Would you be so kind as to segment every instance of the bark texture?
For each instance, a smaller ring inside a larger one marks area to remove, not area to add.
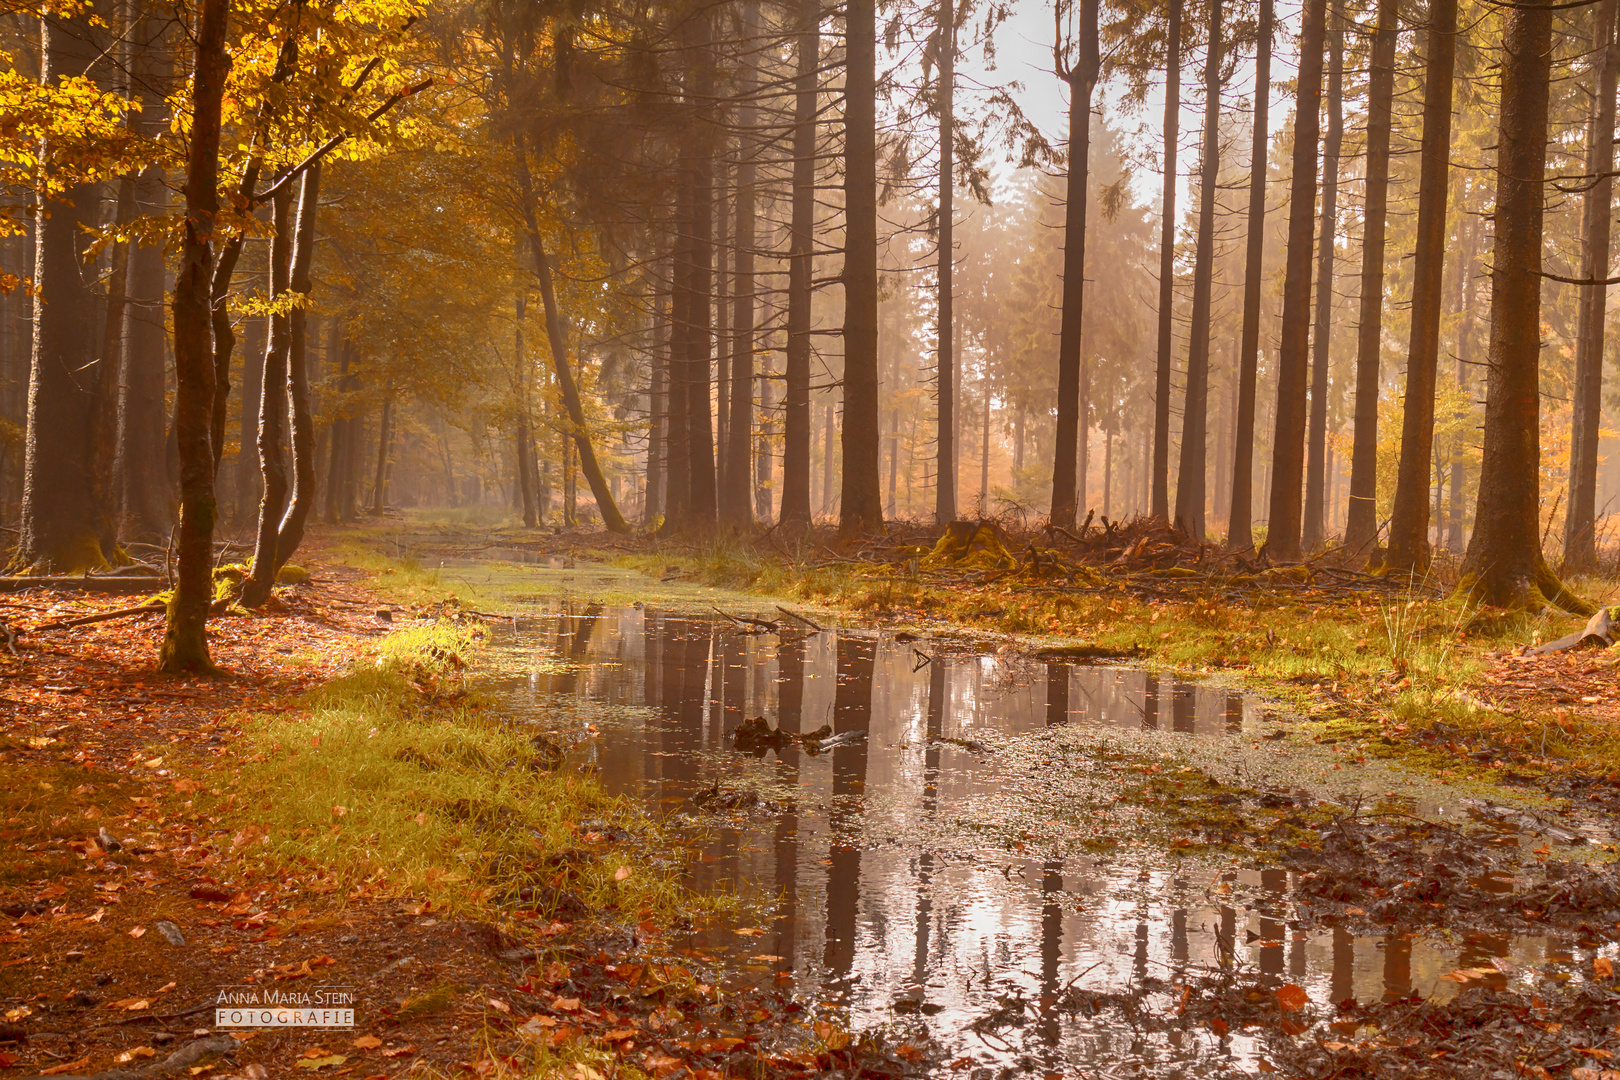
[[[176,588],[168,609],[159,667],[166,672],[213,671],[206,636],[206,620],[212,597],[213,530],[216,518],[214,491],[215,452],[211,441],[215,385],[211,328],[212,239],[218,207],[217,186],[222,97],[230,63],[225,50],[229,0],[201,0],[196,29],[197,44],[191,95],[192,112],[185,189],[185,218],[172,303],[177,377],[175,428],[181,467],[181,503]]]
[[[846,30],[847,64],[845,124],[845,203],[846,231],[843,281],[845,292],[843,449],[839,532],[846,537],[879,532],[883,526],[880,484],[880,437],[878,399],[878,270],[876,143],[876,0],[846,0]]]
[[[1216,188],[1220,161],[1219,124],[1220,113],[1222,0],[1209,0],[1209,21],[1205,76],[1205,108],[1200,185],[1200,207],[1194,275],[1194,287],[1175,518],[1175,525],[1195,540],[1204,540],[1207,472],[1207,422]]]
[[[1305,499],[1301,542],[1306,552],[1319,549],[1325,541],[1327,399],[1330,377],[1337,222],[1338,217],[1337,188],[1343,133],[1343,89],[1344,16],[1342,0],[1335,0],[1332,6],[1327,30],[1329,58],[1327,101],[1328,126],[1323,143],[1323,171],[1317,260],[1316,315],[1313,343]]]
[[[1565,570],[1592,570],[1596,565],[1595,531],[1598,449],[1601,420],[1607,286],[1587,285],[1580,296],[1573,402],[1570,481],[1563,552]],[[1617,0],[1603,0],[1594,11],[1597,60],[1596,111],[1589,126],[1587,170],[1591,186],[1585,195],[1583,278],[1593,281],[1609,277],[1613,203],[1613,180],[1617,82],[1620,78],[1620,44],[1616,40]]]
[[[1304,0],[1300,60],[1296,86],[1296,118],[1280,345],[1267,538],[1261,552],[1274,560],[1295,560],[1301,556],[1301,518],[1311,286],[1312,229],[1314,216],[1326,0]]]
[[[1251,138],[1250,175],[1242,323],[1239,358],[1238,391],[1234,439],[1232,493],[1227,544],[1233,551],[1253,548],[1252,515],[1253,491],[1252,486],[1261,302],[1269,138],[1268,124],[1272,41],[1274,30],[1274,0],[1260,0],[1257,29],[1256,83]]]
[[[1431,0],[1417,227],[1408,360],[1401,448],[1385,566],[1391,572],[1420,575],[1427,571],[1432,553],[1429,537],[1435,395],[1443,298],[1451,116],[1457,11],[1457,0]],[[1502,234],[1501,207],[1498,203],[1498,237]]]
[[[1383,293],[1395,57],[1399,16],[1397,0],[1378,0],[1377,23],[1372,46],[1368,93],[1367,158],[1364,191],[1362,256],[1353,443],[1349,497],[1344,544],[1354,557],[1370,556],[1378,533],[1376,487],[1378,423],[1377,413],[1381,365]]]
[[[1524,0],[1505,12],[1498,149],[1495,237],[1482,466],[1473,531],[1464,561],[1461,588],[1483,603],[1509,608],[1537,606],[1544,600],[1576,613],[1590,613],[1592,607],[1568,592],[1545,562],[1540,545],[1539,361],[1541,349],[1540,300],[1550,77],[1552,11],[1547,3]]]
[[[1150,513],[1163,520],[1169,518],[1168,473],[1170,438],[1170,400],[1174,345],[1173,324],[1176,215],[1177,141],[1179,133],[1182,0],[1169,0],[1167,7],[1166,81],[1164,118],[1163,185],[1161,224],[1157,362],[1155,386],[1155,408]]]
[[[1085,256],[1091,105],[1100,66],[1098,32],[1099,0],[1080,0],[1076,54],[1072,59],[1056,56],[1059,75],[1068,85],[1070,98],[1063,286],[1058,359],[1058,397],[1050,520],[1054,525],[1072,529],[1077,515],[1077,458],[1079,441],[1085,422],[1081,385]]]

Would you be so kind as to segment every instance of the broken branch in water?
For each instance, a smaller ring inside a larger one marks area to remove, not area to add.
[[[781,632],[784,626],[778,621],[767,620],[746,616],[736,616],[716,607],[711,607],[715,612],[750,633]]]
[[[826,628],[822,626],[805,616],[796,613],[780,605],[776,605],[777,609],[787,616],[805,624],[818,632],[825,632]]]

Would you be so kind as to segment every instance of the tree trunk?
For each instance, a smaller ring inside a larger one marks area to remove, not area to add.
[[[372,516],[381,516],[387,505],[387,486],[392,435],[392,426],[394,406],[393,392],[389,390],[384,395],[379,422],[378,452],[375,470],[372,503],[369,511]]]
[[[736,172],[735,225],[735,248],[732,283],[733,336],[728,426],[727,468],[723,478],[719,509],[722,522],[740,530],[753,525],[752,438],[754,421],[755,365],[755,196],[757,140],[753,137],[757,118],[752,102],[756,92],[757,72],[752,63],[744,63],[738,94],[744,104],[737,117],[738,129],[743,133]],[[753,41],[759,34],[758,5],[747,3],[742,14],[745,40]]]
[[[277,527],[285,509],[289,487],[285,459],[284,434],[287,421],[287,381],[291,333],[289,312],[278,312],[270,316],[270,333],[265,355],[256,444],[258,455],[262,490],[258,512],[255,545],[251,571],[243,586],[241,602],[247,608],[261,607],[269,598],[276,574]],[[271,241],[269,302],[285,300],[290,288],[291,263],[294,243],[290,188],[284,188],[273,199],[275,233]]]
[[[1398,36],[1398,0],[1378,0],[1377,23],[1372,49],[1368,94],[1367,146],[1356,380],[1356,395],[1349,500],[1344,545],[1357,559],[1371,554],[1378,532],[1376,489],[1379,390],[1381,362],[1385,248],[1395,54]]]
[[[836,456],[834,452],[836,408],[829,397],[824,409],[823,472],[821,492],[820,509],[823,516],[831,516],[834,510],[835,474]]]
[[[1564,569],[1586,571],[1596,568],[1595,527],[1598,448],[1602,411],[1602,391],[1607,287],[1600,285],[1583,286],[1580,298],[1572,424],[1570,481],[1564,542]],[[1586,173],[1593,179],[1585,197],[1583,279],[1602,280],[1609,276],[1617,83],[1620,79],[1620,45],[1616,41],[1617,0],[1604,0],[1595,8],[1595,47],[1600,57],[1596,91],[1597,110],[1589,129]]]
[[[539,230],[536,198],[531,175],[521,145],[518,149],[518,174],[522,211],[530,245],[534,269],[540,289],[548,341],[571,436],[579,452],[581,464],[607,530],[614,533],[628,533],[630,528],[618,511],[591,443],[578,388],[567,361],[566,336],[562,317],[557,307],[550,264]]]
[[[1477,289],[1475,267],[1483,225],[1475,220],[1467,230],[1467,240],[1459,273],[1462,279],[1462,294],[1457,339],[1456,379],[1459,388],[1467,390],[1472,382],[1469,367],[1473,361],[1475,300]],[[1458,554],[1464,553],[1464,524],[1465,510],[1463,495],[1466,478],[1466,470],[1461,453],[1453,456],[1447,543],[1449,550]]]
[[[657,526],[665,511],[664,492],[666,470],[669,385],[668,347],[669,343],[668,292],[660,291],[655,302],[652,345],[650,353],[652,369],[649,382],[649,423],[646,476],[646,494],[644,499],[643,528],[653,529]]]
[[[1155,392],[1155,412],[1152,468],[1151,515],[1161,519],[1169,519],[1168,474],[1170,439],[1170,401],[1174,345],[1173,323],[1176,220],[1177,143],[1179,133],[1182,0],[1168,0],[1167,11],[1166,79],[1164,116],[1163,189],[1162,198],[1157,362]]]
[[[1207,466],[1207,426],[1215,206],[1220,154],[1219,129],[1220,112],[1222,0],[1209,0],[1209,24],[1205,77],[1205,109],[1200,188],[1200,210],[1194,274],[1194,286],[1175,517],[1176,526],[1196,541],[1204,540]]]
[[[1540,299],[1550,76],[1552,11],[1548,3],[1526,0],[1504,11],[1491,321],[1482,466],[1473,531],[1463,566],[1462,588],[1480,602],[1511,609],[1538,605],[1544,600],[1576,613],[1590,613],[1592,607],[1568,592],[1544,560],[1540,545],[1539,363],[1541,348]]]
[[[329,525],[344,520],[344,492],[350,481],[351,465],[351,430],[357,421],[348,415],[352,406],[348,399],[352,390],[350,368],[351,350],[347,341],[343,340],[340,320],[330,321],[327,352],[338,356],[336,388],[339,396],[331,426],[324,519]]]
[[[316,455],[307,358],[307,302],[312,289],[311,271],[318,216],[321,167],[319,160],[308,167],[301,177],[290,280],[291,292],[304,298],[289,314],[290,333],[287,390],[291,405],[289,438],[293,470],[292,490],[286,511],[279,524],[274,567],[278,572],[300,547],[316,496]],[[448,493],[453,503],[455,493]]]
[[[817,116],[819,87],[821,0],[802,0],[798,15],[802,24],[797,42],[787,324],[786,328],[783,472],[779,522],[790,532],[804,529],[810,524],[811,430],[813,422],[810,399],[811,328],[817,164]]]
[[[1457,12],[1457,0],[1431,0],[1418,211],[1411,314],[1411,328],[1401,448],[1385,566],[1391,572],[1424,575],[1430,562],[1429,522],[1429,478],[1433,448],[1434,411],[1440,323],[1442,314],[1452,96]],[[1504,226],[1499,203],[1496,230],[1500,238]],[[1539,243],[1541,214],[1538,208],[1536,218]]]
[[[1269,144],[1268,120],[1272,42],[1274,27],[1273,0],[1260,0],[1253,120],[1243,310],[1239,364],[1239,386],[1234,445],[1232,491],[1227,546],[1235,551],[1253,547],[1252,518],[1252,486],[1261,298],[1263,286],[1262,273],[1265,243],[1264,230]]]
[[[1275,426],[1270,483],[1269,516],[1264,553],[1275,559],[1289,560],[1301,557],[1301,487],[1303,478],[1308,348],[1310,327],[1311,267],[1326,0],[1305,0],[1296,99],[1295,137],[1278,372]]]
[[[181,463],[181,503],[176,588],[168,609],[159,665],[164,672],[213,671],[206,636],[206,620],[212,597],[213,530],[215,522],[214,475],[216,460],[211,441],[215,390],[211,328],[212,239],[218,207],[217,186],[222,97],[230,63],[225,49],[229,0],[201,0],[196,27],[197,50],[191,92],[192,109],[185,194],[186,212],[172,303],[177,379],[175,429]]]
[[[1084,280],[1091,104],[1100,64],[1098,37],[1098,0],[1080,0],[1077,54],[1071,63],[1061,62],[1060,73],[1068,85],[1070,101],[1063,288],[1058,355],[1058,394],[1050,520],[1059,527],[1071,528],[1075,525],[1077,485],[1084,479],[1076,476],[1077,446],[1085,420],[1081,404]]]
[[[71,187],[36,216],[34,336],[28,397],[24,477],[19,542],[12,569],[36,574],[81,572],[106,566],[108,554],[102,548],[101,508],[95,502],[99,487],[93,450],[94,374],[100,343],[96,335],[94,275],[85,270],[81,247],[86,230],[98,224],[99,187],[92,183]],[[41,83],[85,75],[99,51],[91,24],[93,9],[69,20],[52,13],[41,17]]]
[[[1337,227],[1337,187],[1343,131],[1343,77],[1344,13],[1342,0],[1335,0],[1329,18],[1328,127],[1324,142],[1317,276],[1316,315],[1313,345],[1306,482],[1302,544],[1306,551],[1318,550],[1324,542],[1327,404],[1333,325],[1335,242]]]
[[[878,256],[876,146],[876,0],[846,0],[845,189],[846,228],[843,277],[845,293],[842,465],[839,532],[846,537],[882,532],[883,526],[880,478],[879,383],[877,365]]]
[[[156,542],[168,540],[174,519],[173,492],[163,467],[166,435],[166,335],[163,312],[166,268],[163,243],[131,242],[120,357],[118,420],[120,532],[129,539]],[[166,29],[166,23],[150,7],[135,24],[133,43],[137,89],[143,108],[136,125],[143,134],[156,138],[167,126],[164,97],[155,84],[168,71]],[[167,177],[161,168],[149,165],[135,178],[134,197],[137,209],[150,214],[168,209]]]
[[[533,474],[533,454],[531,444],[527,368],[523,331],[526,312],[526,297],[520,293],[515,300],[514,364],[515,423],[513,451],[516,462],[515,479],[520,501],[520,510],[525,527],[536,528],[539,522],[536,511],[535,488],[536,478]]]
[[[937,29],[939,66],[937,100],[939,115],[939,151],[936,296],[937,304],[936,374],[938,389],[937,453],[938,457],[935,509],[935,522],[944,525],[958,518],[957,496],[956,395],[958,379],[953,349],[954,317],[954,63],[956,48],[955,11],[954,0],[939,0]],[[1064,423],[1060,407],[1059,426]]]
[[[99,548],[112,561],[119,561],[117,550],[121,484],[118,470],[124,462],[119,442],[120,377],[123,369],[124,322],[128,304],[128,277],[131,242],[115,242],[109,246],[110,265],[103,315],[103,332],[96,364],[87,374],[94,398],[91,411],[91,458],[94,486],[90,496],[95,509]],[[118,180],[113,224],[121,226],[135,218],[135,175],[129,172]]]

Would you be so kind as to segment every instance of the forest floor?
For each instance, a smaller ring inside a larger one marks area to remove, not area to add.
[[[1129,800],[1159,817],[1178,849],[1255,849],[1302,875],[1314,903],[1350,925],[1525,931],[1554,925],[1601,949],[1620,937],[1620,881],[1603,844],[1569,859],[1567,820],[1611,819],[1620,790],[1620,686],[1608,648],[1526,656],[1526,646],[1578,629],[1581,619],[1473,610],[1435,583],[1404,591],[1330,563],[1278,569],[1251,566],[1147,533],[972,537],[941,551],[924,531],[851,552],[829,542],[683,545],[649,539],[497,529],[469,521],[393,520],[317,536],[309,582],[281,589],[268,609],[216,618],[210,638],[226,679],[171,679],[152,675],[162,624],[152,616],[29,633],[29,627],[124,606],[128,601],[44,591],[0,596],[0,620],[20,632],[17,655],[0,652],[0,1076],[316,1075],[799,1076],[835,1069],[873,1077],[949,1073],[927,1043],[851,1037],[780,987],[717,988],[721,974],[677,942],[704,907],[645,857],[668,838],[635,812],[557,766],[557,748],[495,724],[465,674],[477,661],[484,596],[421,567],[435,555],[478,558],[502,551],[611,562],[660,579],[795,600],[861,623],[919,629],[963,648],[1006,647],[1069,661],[1107,658],[1250,686],[1286,702],[1298,719],[1285,733],[1351,765],[1381,758],[1481,800],[1480,829],[1296,800],[1136,763]],[[1048,1007],[1087,1017],[1112,1008],[1147,1030],[1270,1031],[1270,1069],[1310,1077],[1500,1075],[1598,1080],[1620,1049],[1620,997],[1601,957],[1581,973],[1551,972],[1533,993],[1507,988],[1502,970],[1459,970],[1463,993],[1443,1004],[1404,998],[1319,1010],[1274,976],[1215,977],[1183,987],[1175,1007],[1154,1011],[1151,986],[1134,996],[1067,993]],[[328,986],[354,995],[360,1020],[353,1031],[221,1033],[211,1012],[224,988],[301,992]],[[1476,887],[1505,866],[1492,803],[1539,806],[1541,873],[1513,892]],[[1610,600],[1614,583],[1577,583],[1594,602]]]
[[[154,675],[162,621],[153,615],[33,632],[32,627],[126,607],[130,600],[42,590],[0,595],[0,620],[18,634],[15,652],[0,653],[0,1076],[226,1076],[557,1075],[583,1080],[607,1076],[803,1075],[860,1058],[895,1076],[911,1068],[905,1057],[795,1022],[801,1007],[773,989],[719,992],[697,962],[664,941],[702,902],[679,894],[641,856],[650,828],[588,782],[559,771],[557,747],[503,730],[461,680],[480,630],[428,575],[354,569],[316,553],[305,562],[312,580],[280,590],[266,609],[214,618],[209,639],[224,678],[188,679]],[[233,987],[239,1001],[352,1002],[358,1019],[353,1030],[232,1031],[214,1024],[219,996]]]

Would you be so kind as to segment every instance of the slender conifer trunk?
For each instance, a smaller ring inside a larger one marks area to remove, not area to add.
[[[1170,402],[1174,346],[1174,272],[1176,224],[1177,142],[1179,135],[1182,0],[1168,0],[1166,15],[1167,29],[1163,156],[1161,164],[1163,172],[1159,283],[1158,338],[1153,439],[1151,515],[1161,519],[1169,518],[1168,474],[1170,443]]]

